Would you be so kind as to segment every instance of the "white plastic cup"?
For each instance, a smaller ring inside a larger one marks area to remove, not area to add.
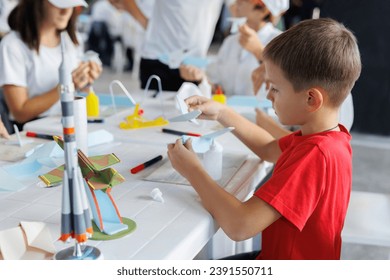
[[[198,154],[199,158],[200,158],[204,167],[213,180],[217,180],[221,179],[222,175],[223,153],[223,147],[218,142],[214,141],[213,142],[208,151],[202,154]]]

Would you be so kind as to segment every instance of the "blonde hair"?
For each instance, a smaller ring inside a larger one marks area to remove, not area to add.
[[[334,20],[326,18],[322,18],[303,21],[284,32],[270,42],[266,47],[264,51],[264,59],[271,61],[280,67],[285,76],[292,84],[296,92],[302,91],[311,87],[320,87],[324,89],[328,92],[330,104],[339,107],[353,87],[361,72],[361,63],[360,54],[355,36],[343,25]]]

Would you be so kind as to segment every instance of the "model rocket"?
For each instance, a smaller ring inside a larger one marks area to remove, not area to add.
[[[62,199],[61,224],[61,236],[59,240],[66,241],[73,237],[76,243],[73,255],[76,257],[81,257],[82,253],[80,244],[85,243],[92,233],[92,224],[89,209],[88,202],[83,179],[78,162],[74,117],[74,87],[71,74],[71,70],[65,57],[65,33],[61,32],[61,42],[62,62],[59,69],[60,91],[60,96],[62,112],[62,119],[64,142],[65,166],[63,182]]]

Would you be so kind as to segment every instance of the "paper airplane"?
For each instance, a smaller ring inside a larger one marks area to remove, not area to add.
[[[226,133],[231,131],[234,130],[234,127],[227,127],[220,130],[204,135],[200,137],[194,137],[186,135],[182,135],[182,142],[185,143],[190,137],[192,140],[192,146],[193,150],[197,153],[204,153],[208,151],[215,138]]]
[[[169,122],[178,122],[193,121],[200,115],[203,113],[199,110],[193,110],[195,111],[188,112],[169,119],[168,118]]]
[[[124,179],[114,168],[106,168],[117,163],[121,161],[117,158],[115,154],[110,154],[95,156],[88,157],[80,150],[77,151],[78,160],[83,178],[86,180],[88,185],[93,189],[103,189],[110,188],[125,181]],[[63,175],[64,165],[63,165],[43,175],[40,175],[39,178],[48,186],[53,186],[57,185],[61,183],[63,179]],[[62,139],[57,136],[53,136],[58,145],[62,148],[64,148],[64,143]]]
[[[183,115],[189,113],[189,110],[187,105],[184,100],[189,97],[195,95],[202,96],[202,94],[198,87],[194,84],[192,83],[186,82],[182,84],[182,85],[178,91],[178,93],[175,98],[177,107]],[[187,119],[190,121],[194,123],[198,124],[197,120],[195,118],[200,115],[200,114],[195,117],[191,119]],[[197,111],[201,112],[202,111],[196,110]]]

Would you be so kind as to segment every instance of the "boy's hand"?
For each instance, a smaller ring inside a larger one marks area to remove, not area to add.
[[[203,113],[197,118],[203,119],[212,120],[218,120],[221,112],[226,106],[218,102],[212,100],[208,98],[201,96],[194,95],[186,99],[185,100],[185,104],[186,103],[190,111],[198,109]]]
[[[200,161],[197,156],[194,152],[192,148],[191,139],[188,139],[184,146],[180,137],[175,143],[168,144],[168,156],[171,162],[173,168],[179,172],[183,177],[187,178],[193,174],[194,170],[203,168]]]
[[[205,75],[203,71],[200,69],[194,66],[190,65],[182,65],[184,64],[180,65],[179,70],[181,78],[187,81],[196,82],[201,82],[203,79]]]

